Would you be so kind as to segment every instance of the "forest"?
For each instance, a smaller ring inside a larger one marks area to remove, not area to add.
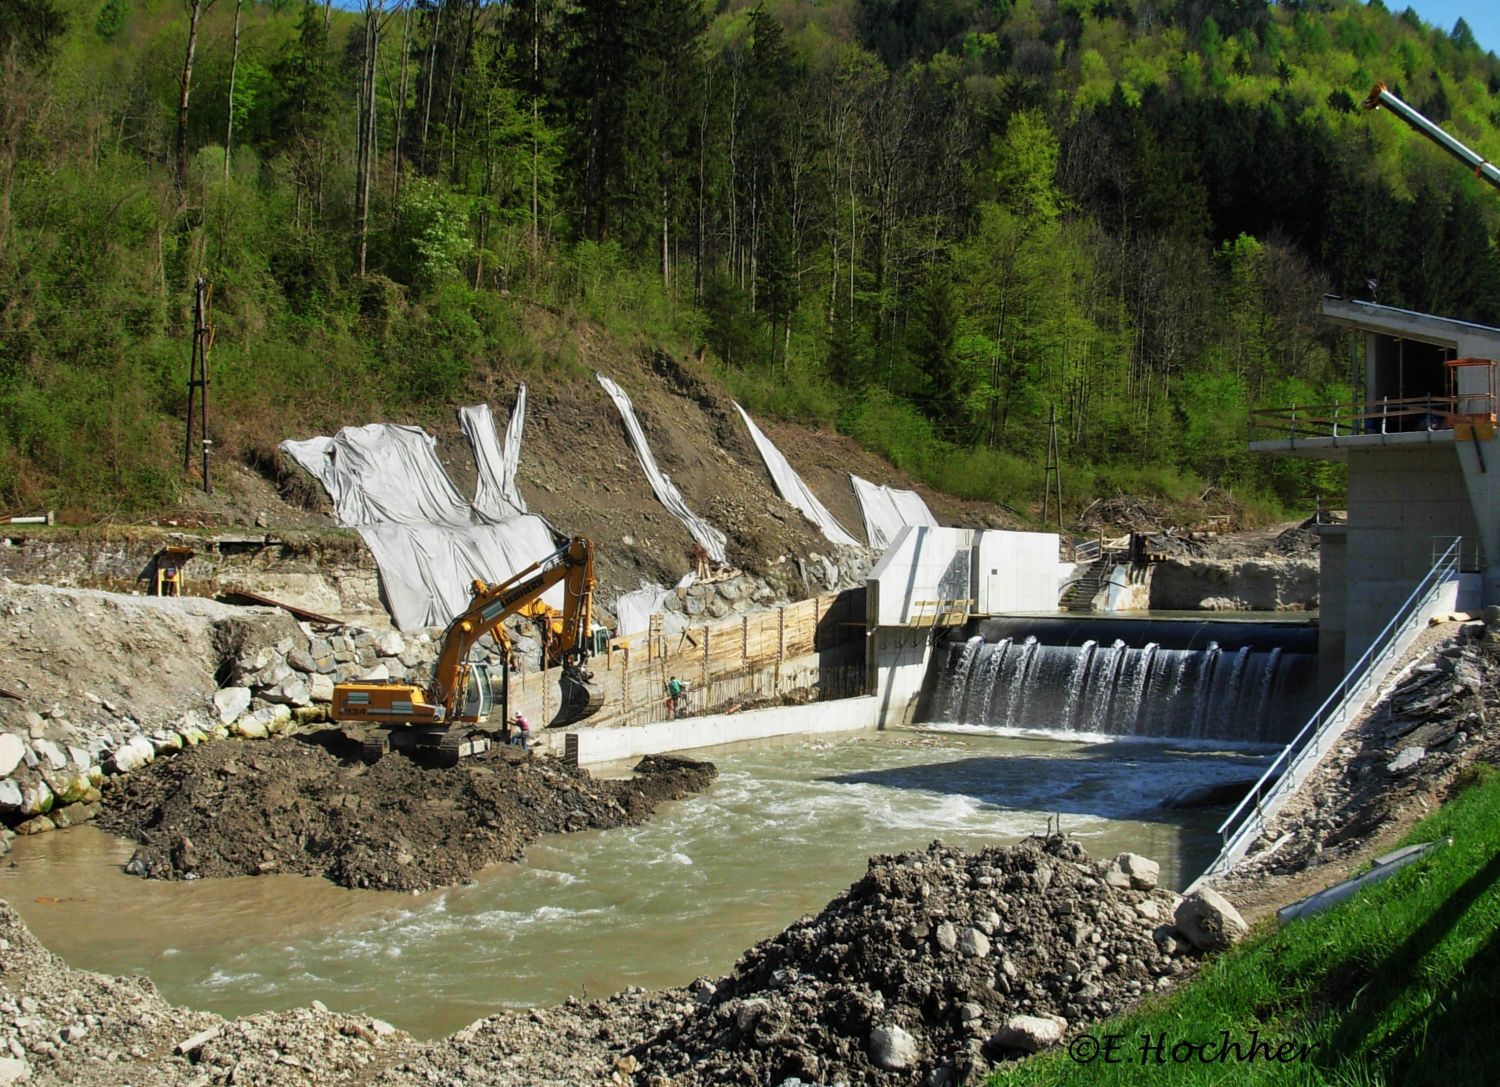
[[[1325,292],[1500,324],[1499,196],[1392,118],[1359,108],[1376,79],[1484,154],[1500,156],[1500,59],[1480,49],[1465,23],[1439,28],[1370,0],[517,0],[6,0],[0,6],[0,507],[56,506],[80,518],[167,509],[191,482],[180,461],[196,280],[212,287],[214,438],[219,454],[262,464],[281,437],[380,418],[421,422],[504,380],[580,381],[592,367],[576,331],[696,357],[756,413],[834,425],[940,489],[1029,511],[1039,506],[1049,418],[1056,418],[1068,510],[1117,491],[1179,499],[1217,488],[1250,510],[1296,511],[1339,498],[1334,466],[1252,457],[1244,447],[1252,408],[1349,400],[1355,345],[1315,317]]]

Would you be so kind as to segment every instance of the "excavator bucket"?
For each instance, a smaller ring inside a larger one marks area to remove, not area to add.
[[[584,719],[597,713],[603,705],[604,697],[603,692],[591,685],[592,674],[585,669],[575,666],[564,666],[559,682],[560,704],[559,711],[547,727],[552,728],[561,727]]]

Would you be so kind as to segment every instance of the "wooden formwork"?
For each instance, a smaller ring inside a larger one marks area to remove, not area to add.
[[[605,703],[592,723],[643,723],[666,718],[666,683],[673,675],[688,684],[687,709],[693,713],[743,695],[763,696],[812,685],[844,696],[856,681],[849,673],[850,665],[841,663],[835,675],[820,676],[818,667],[800,660],[862,639],[865,627],[865,589],[855,588],[744,616],[668,633],[663,630],[660,616],[653,616],[648,632],[610,640],[607,652],[591,661],[595,686],[604,693]]]

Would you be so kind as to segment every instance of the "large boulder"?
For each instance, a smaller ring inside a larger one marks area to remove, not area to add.
[[[878,1067],[890,1071],[899,1071],[909,1068],[916,1062],[918,1055],[917,1039],[897,1024],[884,1024],[874,1028],[869,1037],[869,1057]]]
[[[1107,881],[1114,885],[1139,890],[1151,890],[1156,887],[1161,869],[1158,863],[1138,854],[1130,853],[1121,853],[1115,857],[1107,874]]]
[[[20,783],[12,779],[0,780],[0,811],[13,811],[20,808],[23,798],[22,789]]]
[[[1013,1015],[989,1038],[988,1047],[992,1050],[1005,1050],[1032,1053],[1057,1044],[1063,1039],[1067,1026],[1066,1019],[1056,1016]]]
[[[1177,929],[1196,948],[1203,951],[1222,951],[1244,937],[1249,928],[1232,904],[1211,888],[1203,888],[1181,899],[1174,914],[1174,923]]]
[[[24,741],[19,736],[9,733],[0,733],[0,777],[5,777],[11,774],[23,760],[26,748]]]
[[[216,692],[213,699],[219,723],[230,724],[250,708],[252,693],[249,687],[241,686],[224,687]]]
[[[106,768],[116,774],[128,773],[153,761],[157,754],[149,739],[143,736],[135,736],[116,749],[109,757]]]

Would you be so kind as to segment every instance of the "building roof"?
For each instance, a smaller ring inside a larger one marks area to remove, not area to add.
[[[1353,328],[1454,347],[1460,337],[1469,338],[1477,336],[1494,340],[1500,345],[1500,328],[1365,301],[1346,299],[1329,295],[1320,300],[1320,313],[1325,319]]]

